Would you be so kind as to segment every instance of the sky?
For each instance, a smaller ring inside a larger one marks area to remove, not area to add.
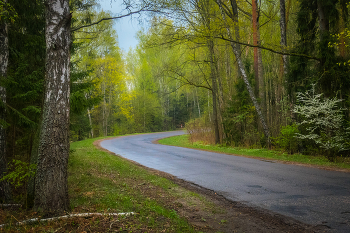
[[[142,26],[143,25],[140,25],[137,18],[139,16],[133,16],[132,18],[129,16],[127,17],[115,20],[114,27],[114,28],[117,32],[118,35],[119,47],[126,52],[128,52],[130,47],[135,48],[138,42],[136,38],[136,35],[137,31],[141,30]],[[122,12],[121,0],[112,0],[112,4],[110,0],[100,0],[99,4],[104,11],[110,11],[112,12],[112,16],[116,16],[118,14]]]

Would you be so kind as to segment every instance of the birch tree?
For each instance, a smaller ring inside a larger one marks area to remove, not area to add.
[[[70,51],[71,39],[70,30],[71,16],[68,0],[47,0],[45,9],[46,15],[46,62],[45,93],[42,120],[40,128],[40,139],[38,151],[38,161],[36,178],[35,183],[35,193],[34,208],[42,210],[45,212],[52,213],[67,211],[69,207],[67,176],[67,169],[69,153],[69,127],[70,105],[69,101],[70,93]]]
[[[4,124],[5,124],[5,120],[6,114],[5,110],[6,98],[6,88],[0,85],[0,145],[0,180],[7,171],[6,150],[6,132]],[[9,55],[8,32],[8,25],[4,19],[0,19],[0,78],[5,80],[7,73]],[[10,188],[7,181],[0,181],[0,201],[2,198],[6,202],[11,200]],[[7,1],[5,0],[4,2],[6,5]]]
[[[260,104],[258,102],[256,98],[253,90],[249,82],[246,70],[245,69],[241,56],[241,51],[239,51],[236,43],[232,42],[230,43],[231,47],[236,58],[238,66],[247,89],[251,100],[252,101],[256,111],[261,124],[263,128],[264,134],[268,142],[269,145],[270,143],[270,132],[264,116],[261,110]],[[238,19],[234,19],[238,17],[238,16],[239,15],[234,12],[238,12],[236,0],[230,0],[231,4],[233,8],[231,13],[227,11],[228,7],[220,0],[216,0],[216,2],[219,6],[220,8],[227,33],[228,36],[231,41],[234,41],[233,38],[230,27],[229,26],[226,22],[226,15],[227,15],[231,18],[233,22],[238,22]],[[239,37],[239,29],[237,25],[235,28],[236,37],[240,38]]]

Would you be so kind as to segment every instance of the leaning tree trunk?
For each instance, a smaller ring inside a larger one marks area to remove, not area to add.
[[[69,207],[67,176],[67,169],[69,153],[69,123],[70,105],[69,101],[70,93],[70,46],[71,42],[70,27],[71,16],[69,8],[69,0],[46,0],[46,63],[45,92],[43,113],[40,131],[40,139],[38,151],[38,161],[37,172],[35,182],[35,194],[34,207],[48,213],[57,213],[67,211]]]
[[[9,52],[8,37],[8,33],[7,24],[3,18],[2,22],[0,18],[0,80],[6,78],[8,65]],[[5,127],[0,124],[0,180],[7,171],[6,150],[6,132]],[[0,201],[8,202],[11,201],[11,194],[9,185],[7,181],[0,181]],[[3,102],[0,105],[0,120],[5,121],[6,114],[5,110],[6,96],[6,91],[5,87],[0,86],[0,100]]]
[[[236,58],[237,63],[242,75],[245,84],[256,111],[261,124],[263,128],[264,134],[267,140],[269,148],[270,146],[270,132],[267,124],[263,115],[259,104],[257,100],[256,99],[254,92],[249,82],[247,74],[245,70],[245,68],[241,58],[241,54],[236,43],[232,42],[230,42],[234,54]],[[216,0],[216,1],[220,8],[224,23],[225,21],[226,23],[226,16],[222,7],[222,3],[221,0]],[[228,36],[231,41],[233,41],[233,39],[231,31],[228,25],[227,24],[225,25],[227,32]],[[237,5],[236,0],[231,0],[231,4],[233,7],[237,7]],[[239,30],[238,28],[235,28],[236,37],[238,36]],[[232,14],[233,17],[238,17],[238,15]],[[233,9],[233,12],[238,11],[237,9]],[[239,20],[235,19],[232,19],[234,22]]]

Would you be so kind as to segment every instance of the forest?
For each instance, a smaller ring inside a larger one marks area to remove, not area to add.
[[[274,149],[313,156],[318,155],[325,156],[332,161],[338,156],[350,156],[350,97],[349,0],[235,0],[121,1],[131,16],[142,14],[149,22],[149,27],[138,32],[138,46],[128,51],[121,50],[118,45],[118,36],[113,27],[114,21],[123,16],[115,16],[115,12],[105,12],[100,9],[98,0],[43,1],[37,0],[0,0],[0,179],[0,200],[5,203],[13,200],[26,203],[29,207],[42,208],[52,211],[58,206],[49,204],[51,193],[55,190],[50,185],[58,173],[62,172],[62,188],[67,180],[66,168],[69,155],[69,142],[97,137],[173,130],[185,127],[191,136],[206,143],[237,147]],[[68,209],[67,192],[63,187],[59,199],[59,209]],[[48,169],[54,164],[61,164],[57,169]]]

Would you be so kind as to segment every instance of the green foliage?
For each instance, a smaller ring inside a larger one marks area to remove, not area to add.
[[[16,188],[26,184],[29,179],[35,176],[36,170],[36,164],[31,164],[24,162],[20,160],[16,160],[14,159],[8,166],[9,173],[4,176],[3,177],[0,181],[3,180],[8,180],[10,184],[14,185]]]
[[[296,137],[299,132],[298,127],[296,124],[291,124],[293,125],[289,125],[281,127],[280,135],[274,139],[274,143],[280,148],[284,149],[286,151],[290,154],[291,154],[295,153],[298,149],[298,142],[299,144],[297,137]]]
[[[29,158],[32,141],[37,128],[41,113],[45,71],[45,54],[46,50],[44,29],[45,25],[44,10],[44,5],[42,1],[23,0],[25,1],[14,0],[9,1],[16,12],[18,16],[13,24],[9,28],[8,32],[9,42],[9,57],[8,72],[6,80],[2,80],[0,85],[5,87],[7,96],[6,106],[7,114],[6,123],[9,127],[7,129],[7,137],[12,139],[7,141],[8,156],[8,161],[11,161],[15,155],[20,156],[24,156],[20,159]]]
[[[13,23],[18,16],[18,13],[17,15],[16,11],[11,4],[7,3],[6,4],[4,0],[0,0],[0,22],[3,21],[9,21]]]
[[[223,113],[223,122],[225,131],[224,132],[226,136],[226,143],[236,146],[247,146],[260,145],[261,138],[259,133],[257,129],[256,120],[256,112],[254,107],[251,101],[247,90],[244,83],[243,79],[238,79],[234,84],[235,93],[232,97],[232,101],[229,102],[227,107]],[[248,59],[245,62],[246,69],[248,73],[249,81],[254,84],[254,77],[251,71],[251,63]]]

